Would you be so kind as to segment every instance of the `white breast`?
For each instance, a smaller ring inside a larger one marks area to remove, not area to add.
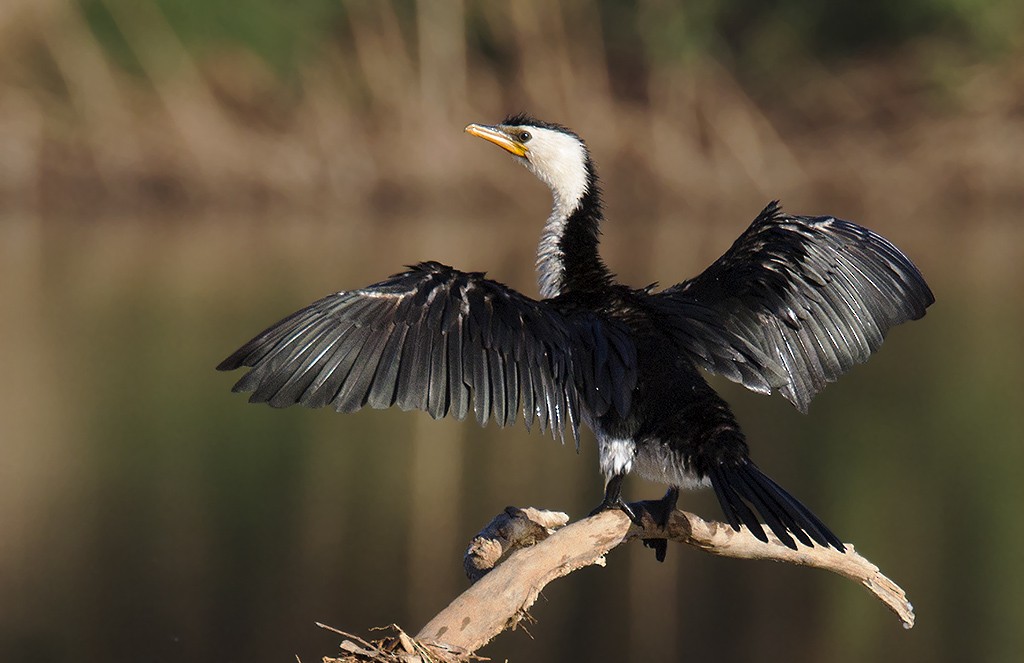
[[[645,441],[638,445],[634,440],[626,438],[617,438],[599,435],[598,444],[600,468],[606,479],[616,475],[633,472],[646,479],[665,485],[678,487],[685,490],[709,487],[711,482],[706,478],[701,479],[693,472],[683,467],[679,454],[672,451],[668,445],[657,441]]]
[[[636,444],[630,439],[623,439],[598,436],[598,444],[600,468],[606,479],[616,475],[629,473],[631,471],[636,453]]]

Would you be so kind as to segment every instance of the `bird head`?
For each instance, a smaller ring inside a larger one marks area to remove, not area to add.
[[[585,143],[576,133],[562,126],[541,121],[527,115],[520,114],[507,117],[502,123],[495,125],[470,124],[464,129],[467,133],[484,139],[504,149],[550,187],[557,197],[567,202],[579,200],[593,182],[593,170]]]

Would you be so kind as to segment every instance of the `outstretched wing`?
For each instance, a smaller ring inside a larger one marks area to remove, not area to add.
[[[805,412],[814,394],[856,364],[863,362],[879,347],[890,327],[922,317],[934,298],[922,275],[910,260],[886,239],[856,224],[831,217],[787,216],[775,201],[767,206],[730,249],[701,274],[655,295],[663,313],[671,320],[679,343],[690,352],[697,364],[765,394],[775,387],[800,410]]]
[[[339,412],[353,412],[363,407],[423,409],[436,419],[448,415],[464,420],[471,408],[482,425],[492,417],[501,426],[513,425],[520,410],[528,429],[534,422],[564,438],[565,423],[571,424],[578,443],[580,405],[598,417],[614,407],[625,414],[635,381],[635,349],[621,328],[590,314],[566,315],[477,273],[465,273],[435,262],[426,262],[365,289],[332,294],[291,315],[256,336],[219,365],[218,370],[252,367],[232,388],[237,392],[253,392],[249,400],[281,407],[297,404],[313,407],[333,406]]]

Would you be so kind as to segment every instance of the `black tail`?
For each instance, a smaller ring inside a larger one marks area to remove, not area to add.
[[[830,546],[841,552],[845,552],[845,546],[839,538],[806,507],[758,469],[752,462],[746,460],[736,465],[718,465],[711,468],[709,477],[725,515],[732,527],[738,531],[741,523],[747,526],[758,539],[767,542],[767,537],[757,517],[751,507],[759,513],[779,540],[789,548],[797,549],[793,536],[806,546],[813,546],[812,541],[826,547]]]

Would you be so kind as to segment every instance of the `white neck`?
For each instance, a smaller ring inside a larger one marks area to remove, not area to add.
[[[578,208],[583,197],[587,192],[586,151],[580,141],[563,133],[544,129],[537,129],[530,150],[530,158],[526,163],[527,168],[551,188],[553,199],[552,211],[544,227],[538,248],[537,259],[538,282],[541,296],[547,298],[555,297],[561,292],[564,269],[564,258],[561,243],[569,217]]]
[[[564,272],[564,256],[561,245],[561,240],[563,236],[568,218],[578,205],[578,199],[569,204],[562,201],[556,193],[554,197],[554,203],[552,211],[544,227],[538,247],[536,264],[540,294],[545,298],[551,298],[560,294],[563,285],[562,280]]]

